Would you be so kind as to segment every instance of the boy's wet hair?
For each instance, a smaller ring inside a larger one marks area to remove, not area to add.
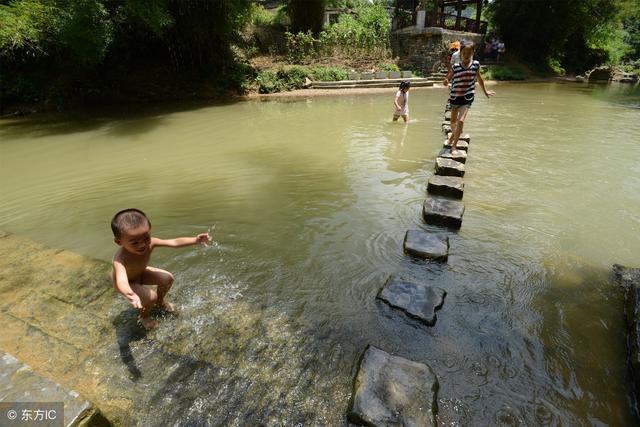
[[[133,208],[122,210],[115,214],[111,222],[111,228],[115,237],[120,238],[123,231],[136,228],[145,224],[146,223],[151,228],[151,224],[145,213],[140,210]]]
[[[460,51],[468,47],[471,47],[471,49],[475,49],[475,44],[473,41],[469,40],[462,40],[460,44]]]
[[[406,88],[410,88],[411,84],[412,83],[408,80],[404,80],[400,82],[399,89],[401,90]]]

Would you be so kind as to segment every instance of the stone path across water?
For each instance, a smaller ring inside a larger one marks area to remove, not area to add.
[[[436,426],[438,381],[435,375],[429,366],[389,354],[371,345],[365,351],[355,382],[353,400],[348,419],[354,423],[375,426],[403,425],[408,426]],[[422,215],[426,224],[441,226],[455,230],[461,227],[465,206],[463,202],[465,165],[471,138],[466,134],[459,138],[457,154],[452,154],[447,139],[436,158],[435,173],[429,180],[427,186],[428,196],[424,203]],[[380,300],[429,326],[434,326],[436,322],[436,311],[442,307],[446,291],[423,283],[417,283],[397,277],[390,276],[382,287],[377,296]],[[415,230],[407,230],[403,245],[405,253],[414,257],[432,261],[448,262],[449,239],[446,234]],[[451,130],[451,115],[449,106],[446,107],[442,131],[449,137]]]

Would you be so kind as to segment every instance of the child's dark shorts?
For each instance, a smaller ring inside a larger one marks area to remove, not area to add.
[[[470,107],[474,100],[474,95],[469,95],[471,96],[461,96],[451,97],[449,100],[452,109],[457,109],[465,107],[468,108]]]

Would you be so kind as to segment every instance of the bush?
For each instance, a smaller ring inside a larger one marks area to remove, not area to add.
[[[265,94],[303,88],[306,78],[317,81],[333,81],[346,79],[348,75],[348,71],[344,69],[334,67],[308,66],[301,66],[295,65],[281,68],[276,71],[272,70],[264,70],[259,72],[255,80],[258,86],[259,93]]]
[[[395,72],[400,71],[400,68],[394,63],[381,63],[383,64],[379,64],[378,69],[381,71]]]
[[[516,66],[496,65],[494,66],[489,66],[486,71],[483,72],[483,77],[488,80],[526,80],[526,74],[525,70]]]

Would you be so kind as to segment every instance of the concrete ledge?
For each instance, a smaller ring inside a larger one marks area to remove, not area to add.
[[[614,276],[623,289],[625,296],[625,305],[624,310],[628,337],[627,341],[629,360],[630,365],[637,398],[635,399],[640,400],[640,390],[640,268],[630,268],[616,264],[612,267]]]
[[[29,367],[7,353],[0,351],[0,400],[4,409],[10,410],[10,402],[31,402],[35,403],[50,402],[62,402],[64,410],[64,422],[59,425],[70,426],[87,426],[106,427],[111,425],[93,403],[82,398],[79,393],[67,389],[54,381],[40,376]],[[6,412],[3,411],[0,415],[4,421]]]

